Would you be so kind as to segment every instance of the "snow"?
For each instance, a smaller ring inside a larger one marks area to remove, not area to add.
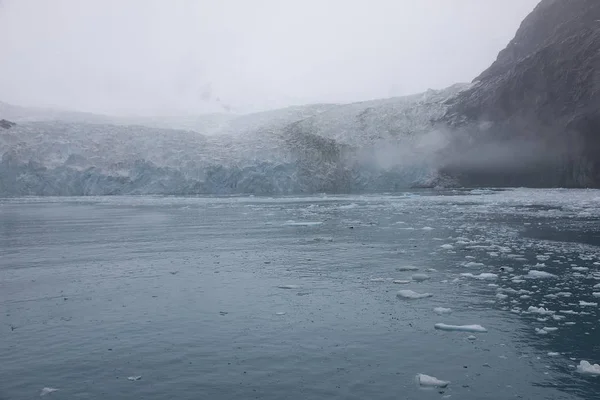
[[[427,387],[446,388],[450,383],[451,382],[447,381],[440,380],[432,376],[427,375],[423,374],[417,374],[416,379],[418,384],[422,387]]]
[[[526,276],[525,275],[526,278],[535,279],[541,279],[556,278],[557,276],[553,274],[544,271],[534,270],[530,270]]]
[[[581,360],[579,365],[577,367],[577,372],[588,375],[600,376],[600,365],[598,364],[592,364],[589,362],[585,360]]]
[[[452,312],[452,310],[451,308],[437,307],[433,309],[434,312],[438,314],[448,314]]]
[[[433,295],[429,293],[418,293],[414,291],[410,290],[399,290],[396,296],[399,298],[406,299],[419,299],[426,298],[434,296]]]
[[[438,323],[434,325],[435,329],[446,331],[451,331],[474,332],[478,332],[483,333],[488,331],[486,329],[480,325],[451,325],[442,323]]]

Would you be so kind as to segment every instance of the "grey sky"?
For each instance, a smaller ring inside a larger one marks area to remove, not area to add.
[[[490,64],[513,36],[521,21],[540,0],[160,0],[0,0],[0,101],[26,105],[47,106],[116,114],[179,114],[223,111],[226,107],[242,112],[313,102],[346,102],[413,93],[432,88],[441,88],[459,81],[469,81]]]

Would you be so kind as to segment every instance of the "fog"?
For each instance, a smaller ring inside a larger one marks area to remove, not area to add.
[[[470,80],[489,65],[513,36],[520,23],[539,0],[482,1],[478,0],[301,0],[197,0],[152,1],[146,0],[1,0],[0,5],[0,101],[29,106],[45,106],[109,114],[164,115],[228,112],[242,113],[300,104],[322,102],[348,102],[408,94]]]

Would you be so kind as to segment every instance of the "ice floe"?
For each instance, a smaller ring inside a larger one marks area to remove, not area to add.
[[[127,379],[130,381],[137,381],[142,379],[142,376],[129,376]]]
[[[418,282],[420,282],[431,279],[429,278],[431,277],[425,274],[413,274],[411,277],[412,280]]]
[[[441,248],[449,250],[449,249],[453,249],[455,247],[451,244],[445,244],[440,246]]]
[[[579,301],[579,305],[582,306],[586,306],[597,307],[598,305],[598,303],[594,302]]]
[[[415,271],[419,270],[419,268],[415,266],[400,266],[402,267],[397,267],[396,270],[401,272],[406,271]]]
[[[551,315],[555,313],[555,312],[542,307],[537,308],[539,307],[530,306],[527,311],[531,313],[536,313],[542,315]]]
[[[410,280],[393,280],[392,282],[395,284],[408,284],[413,282]]]
[[[279,285],[278,288],[283,289],[296,289],[301,288],[299,287],[301,286],[292,284],[288,284],[286,285]]]
[[[431,297],[434,296],[430,293],[420,293],[410,290],[399,290],[396,296],[399,298],[406,299],[419,299]]]
[[[534,270],[530,270],[526,276],[524,277],[531,279],[541,279],[556,278],[557,276],[553,274],[544,271]]]
[[[442,323],[438,323],[434,325],[435,329],[446,331],[450,331],[473,332],[478,332],[482,333],[487,332],[487,329],[480,325],[472,324],[474,325],[451,325]]]
[[[416,378],[417,382],[421,387],[440,388],[445,388],[451,383],[448,381],[439,380],[438,378],[424,374],[417,374]]]
[[[452,312],[452,310],[451,308],[437,307],[433,309],[434,312],[438,314],[448,314]]]
[[[479,275],[475,275],[471,273],[461,273],[460,275],[464,277],[475,278],[473,279],[484,280],[494,280],[498,278],[498,275],[493,273],[480,273]]]

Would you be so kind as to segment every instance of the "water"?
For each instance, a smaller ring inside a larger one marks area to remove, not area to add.
[[[598,307],[578,303],[600,303],[592,287],[600,282],[600,191],[520,190],[502,191],[414,192],[391,196],[324,196],[297,198],[185,198],[163,197],[45,198],[0,199],[0,400],[38,398],[45,387],[60,389],[43,397],[59,399],[252,399],[436,399],[449,397],[457,399],[592,399],[600,392],[600,379],[580,374],[574,369],[582,359],[599,364]],[[423,390],[414,381],[419,372],[452,382],[446,389]],[[435,323],[483,325],[488,333],[451,332],[434,329]],[[405,289],[434,296],[416,300],[398,299],[395,293]],[[527,313],[528,306],[542,306],[565,318]],[[531,270],[542,270],[557,276],[550,279],[522,279]],[[428,274],[429,280],[394,285],[393,280],[410,280],[413,274]],[[497,280],[479,280],[459,274],[495,273]],[[452,308],[452,314],[437,315],[434,307]],[[535,331],[546,326],[559,328],[544,335]],[[405,266],[418,266],[418,271],[398,271]]]

